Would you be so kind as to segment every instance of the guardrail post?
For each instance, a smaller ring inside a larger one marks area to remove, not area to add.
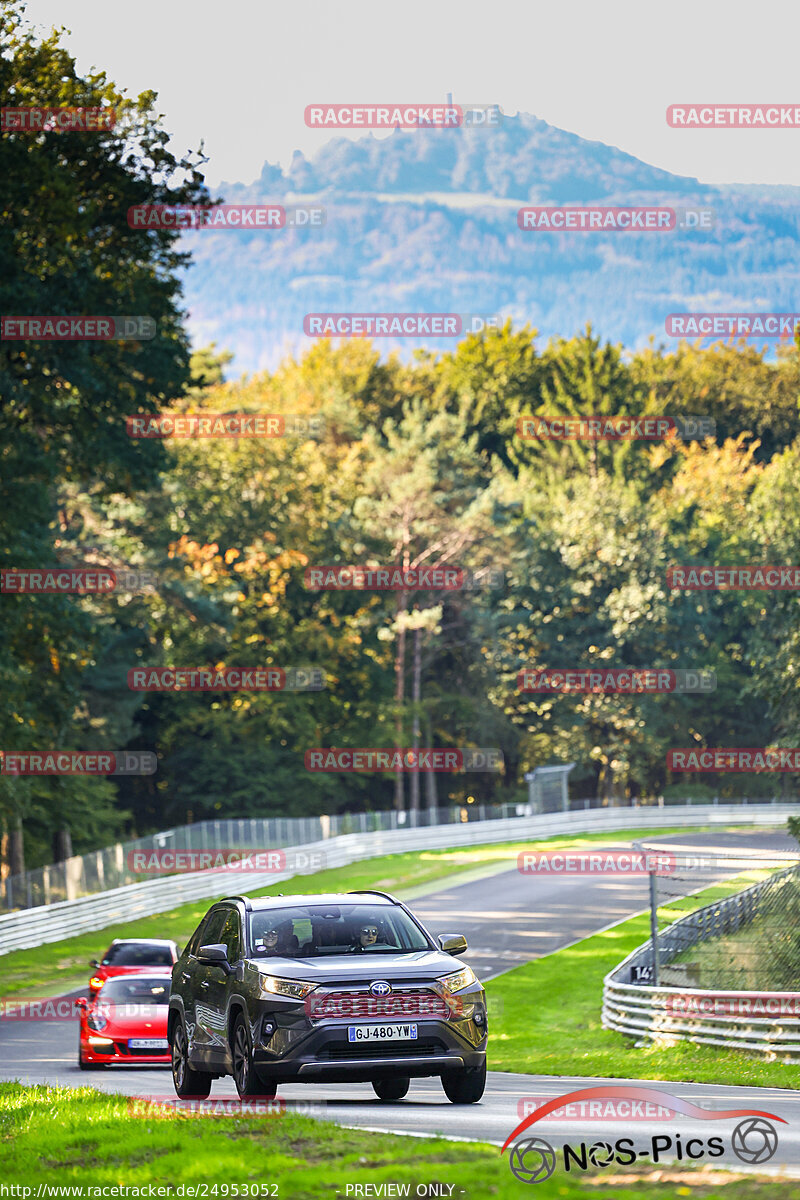
[[[653,985],[659,987],[658,937],[657,918],[657,899],[656,876],[655,871],[649,871],[649,882],[651,917],[651,937],[653,960]]]

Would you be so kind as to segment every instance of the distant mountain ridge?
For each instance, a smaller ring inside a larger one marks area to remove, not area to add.
[[[675,310],[793,311],[798,307],[800,187],[714,187],[655,168],[615,148],[580,138],[529,115],[505,118],[500,128],[398,131],[386,137],[334,138],[309,161],[297,151],[287,171],[267,162],[254,183],[222,183],[213,193],[228,203],[314,202],[326,208],[325,226],[277,231],[201,231],[183,235],[195,258],[184,282],[190,329],[196,345],[213,340],[236,353],[231,375],[275,367],[284,353],[304,348],[303,316],[318,311],[495,313],[535,325],[544,339],[552,335],[572,336],[590,320],[599,334],[634,348],[652,335],[665,343],[664,317]],[[713,208],[716,219],[712,230],[637,233],[609,232],[522,232],[517,226],[517,205],[660,205]],[[422,341],[386,339],[378,345],[405,354]]]

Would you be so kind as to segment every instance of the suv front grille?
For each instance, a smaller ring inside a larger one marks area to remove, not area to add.
[[[447,1052],[447,1047],[439,1040],[432,1040],[397,1043],[392,1045],[382,1044],[337,1044],[323,1047],[316,1056],[321,1061],[368,1060],[423,1056],[443,1054]]]
[[[447,1019],[451,1013],[443,997],[430,989],[413,988],[394,992],[387,996],[375,996],[365,991],[336,991],[316,996],[312,993],[306,1000],[307,1013],[313,1021],[331,1020],[372,1019],[402,1018],[407,1019]]]

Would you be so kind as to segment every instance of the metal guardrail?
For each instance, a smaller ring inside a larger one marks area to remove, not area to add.
[[[442,824],[459,823],[464,819],[499,819],[523,814],[526,806],[517,804],[493,805],[476,805],[468,807],[450,806],[399,814],[396,810],[298,817],[215,819],[173,828],[81,855],[72,856],[61,862],[7,876],[0,886],[0,907],[8,911],[52,904],[118,888],[141,881],[141,874],[130,867],[130,856],[137,851],[172,850],[205,852],[229,849],[280,849],[304,845],[350,833],[364,833]]]
[[[659,986],[633,981],[634,969],[652,969],[654,960],[652,938],[632,952],[604,980],[602,1026],[641,1040],[669,1043],[679,1040],[765,1052],[772,1057],[800,1055],[800,992],[765,992],[692,988],[662,980],[670,971],[669,960],[692,945],[738,931],[758,914],[760,906],[786,880],[800,877],[800,866],[792,866],[749,888],[691,913],[658,932]]]
[[[297,817],[215,819],[177,827],[16,874],[10,874],[0,882],[0,908],[8,912],[22,908],[32,908],[112,890],[141,881],[141,874],[130,868],[130,855],[136,851],[169,849],[205,852],[232,848],[263,849],[293,848],[346,834],[409,829],[475,821],[495,820],[518,816],[605,808],[599,799],[570,799],[565,805],[563,795],[558,805],[520,803],[457,805],[399,813],[394,810]],[[747,806],[779,803],[776,799],[750,800],[743,798],[735,803]],[[681,807],[683,802],[659,799],[659,807]]]
[[[301,845],[310,865],[281,872],[248,873],[246,891],[253,891],[319,869],[313,862],[315,851],[323,855],[326,867],[338,867],[372,857],[408,851],[519,841],[602,830],[609,833],[630,829],[656,829],[667,826],[726,825],[741,817],[740,805],[689,805],[685,806],[596,809],[567,813],[545,814],[338,836]],[[241,892],[243,873],[229,869],[171,876],[133,884],[89,896],[0,916],[0,956],[16,949],[29,948],[165,911],[188,902]],[[783,825],[788,815],[798,812],[797,805],[764,804],[748,810],[748,821],[766,825]]]

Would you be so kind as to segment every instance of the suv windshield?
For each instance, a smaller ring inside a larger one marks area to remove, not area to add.
[[[167,976],[162,979],[148,979],[120,978],[108,980],[98,994],[98,1004],[125,1004],[130,1003],[166,1005],[169,1001],[171,977]]]
[[[431,946],[423,933],[402,908],[392,905],[374,905],[355,902],[327,905],[294,906],[253,912],[250,916],[250,943],[253,955],[259,957],[275,956],[304,958],[372,953],[405,953],[430,950]]]
[[[155,947],[150,945],[138,943],[123,943],[118,945],[111,946],[102,961],[102,965],[125,966],[172,966],[174,961],[168,947]]]

